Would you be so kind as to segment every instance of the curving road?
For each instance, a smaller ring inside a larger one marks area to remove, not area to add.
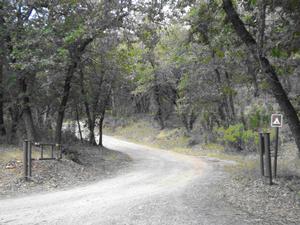
[[[104,136],[104,146],[128,154],[133,160],[133,165],[112,179],[103,180],[87,186],[44,194],[32,195],[26,197],[2,200],[0,202],[0,224],[44,224],[83,225],[87,224],[104,225],[148,225],[152,224],[159,225],[188,225],[192,224],[199,225],[205,224],[210,225],[214,224],[219,225],[226,224],[235,225],[258,224],[250,216],[243,212],[232,208],[217,197],[216,191],[226,175],[222,170],[222,163],[174,153],[134,144],[106,136]]]

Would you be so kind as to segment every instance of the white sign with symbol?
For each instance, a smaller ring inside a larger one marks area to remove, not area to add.
[[[282,127],[283,121],[283,115],[281,114],[272,114],[271,117],[271,127]]]

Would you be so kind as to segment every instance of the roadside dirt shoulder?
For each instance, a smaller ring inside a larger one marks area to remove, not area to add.
[[[16,157],[9,160],[0,160],[0,199],[26,195],[30,193],[47,192],[55,190],[64,189],[97,181],[121,173],[130,165],[131,159],[126,154],[110,150],[104,148],[84,146],[70,146],[71,153],[63,158],[62,160],[40,161],[39,160],[33,161],[32,172],[32,179],[26,182],[22,176],[23,170],[23,164],[20,158]]]
[[[300,179],[297,177],[280,177],[274,181],[274,186],[266,185],[264,181],[256,176],[248,176],[240,174],[232,176],[231,179],[226,180],[223,187],[219,191],[220,196],[234,207],[247,213],[257,218],[257,223],[260,224],[264,221],[268,221],[273,224],[285,224],[283,225],[292,224],[300,224],[300,196],[298,192],[300,185]]]

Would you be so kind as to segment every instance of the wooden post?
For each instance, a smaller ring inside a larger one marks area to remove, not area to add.
[[[24,140],[23,145],[23,160],[24,176],[25,180],[29,179],[28,178],[28,141],[26,140]]]
[[[27,142],[28,146],[28,176],[31,177],[32,175],[32,142],[30,141]]]
[[[262,176],[266,175],[264,173],[264,157],[265,151],[264,138],[263,133],[259,133],[259,146],[260,160],[260,164],[261,176]]]
[[[272,165],[271,161],[270,144],[270,133],[264,133],[264,137],[265,153],[266,158],[265,156],[266,163],[265,161],[266,167],[266,174],[269,179],[269,185],[272,185],[273,184],[272,179],[272,167],[271,169]]]
[[[279,127],[274,128],[276,129],[276,135],[275,144],[274,159],[274,176],[276,179],[277,175],[277,161],[278,155],[279,139]]]

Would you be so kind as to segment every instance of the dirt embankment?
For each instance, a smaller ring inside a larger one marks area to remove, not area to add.
[[[125,154],[103,148],[96,147],[80,146],[75,146],[69,147],[71,153],[63,157],[63,160],[49,160],[45,161],[37,160],[33,160],[32,171],[32,179],[25,181],[23,177],[23,170],[22,153],[18,148],[12,147],[2,147],[0,153],[0,198],[5,198],[39,192],[47,192],[52,190],[63,189],[74,186],[83,185],[90,182],[94,182],[111,176],[122,171],[129,166],[131,159]]]

